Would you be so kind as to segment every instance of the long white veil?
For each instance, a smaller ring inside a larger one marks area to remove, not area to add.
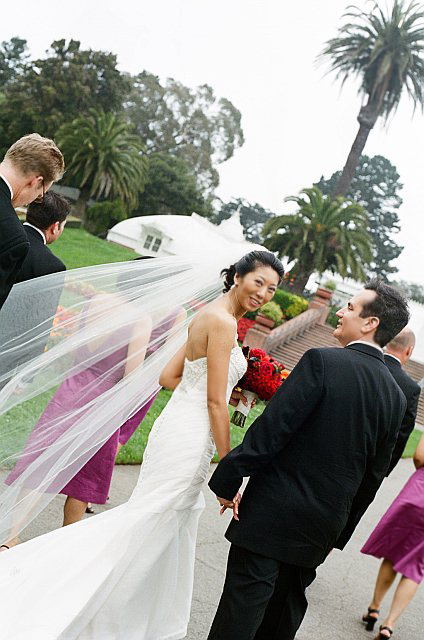
[[[184,258],[170,257],[94,266],[42,277],[15,285],[0,313],[0,472],[4,481],[0,498],[0,544],[15,536],[35,518],[125,421],[150,400],[159,389],[159,375],[164,366],[186,339],[187,326],[199,309],[222,293],[221,269],[236,261],[246,251],[233,252],[230,257]]]

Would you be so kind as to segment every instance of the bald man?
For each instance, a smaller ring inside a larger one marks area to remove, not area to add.
[[[420,387],[402,368],[411,357],[415,344],[415,336],[413,332],[409,327],[406,327],[387,345],[384,357],[385,363],[398,385],[405,395],[407,402],[407,408],[400,428],[398,437],[387,473],[387,477],[397,464],[402,455],[409,437],[414,428],[420,392]]]

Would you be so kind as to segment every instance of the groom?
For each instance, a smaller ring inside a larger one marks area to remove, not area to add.
[[[293,640],[307,610],[305,590],[314,580],[317,568],[326,558],[333,547],[343,549],[376,493],[386,474],[406,406],[405,398],[385,365],[382,348],[407,324],[409,315],[407,304],[398,291],[377,280],[372,280],[338,312],[339,322],[334,334],[345,349],[321,348],[308,350],[261,415],[249,428],[242,443],[221,460],[209,484],[221,504],[238,512],[239,520],[233,519],[226,533],[231,545],[223,594],[209,635],[209,640]],[[244,478],[250,477],[241,503],[234,499]]]

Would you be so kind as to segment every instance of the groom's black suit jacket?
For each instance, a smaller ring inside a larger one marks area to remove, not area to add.
[[[404,394],[407,402],[407,407],[400,429],[397,441],[393,451],[391,461],[388,470],[387,475],[389,475],[399,461],[407,443],[409,436],[414,428],[421,389],[417,383],[404,371],[399,361],[385,353],[384,359],[387,367]]]
[[[286,563],[307,567],[315,567],[322,563],[332,547],[343,548],[374,496],[386,474],[406,406],[405,397],[385,365],[382,353],[374,347],[362,344],[354,344],[344,349],[334,348],[311,349],[305,354],[264,410],[247,431],[243,442],[221,460],[209,484],[215,495],[231,500],[241,485],[243,477],[251,476],[239,507],[239,523],[233,519],[226,533],[226,538],[236,545]]]
[[[2,307],[14,283],[17,274],[29,249],[29,242],[19,219],[12,204],[10,190],[4,180],[0,176],[0,308]]]

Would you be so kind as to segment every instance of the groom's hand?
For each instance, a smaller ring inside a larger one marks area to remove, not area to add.
[[[217,499],[221,507],[220,512],[221,516],[225,511],[227,509],[233,509],[233,516],[235,520],[239,521],[238,510],[239,506],[242,496],[238,491],[236,495],[232,501],[222,498],[217,496]]]

